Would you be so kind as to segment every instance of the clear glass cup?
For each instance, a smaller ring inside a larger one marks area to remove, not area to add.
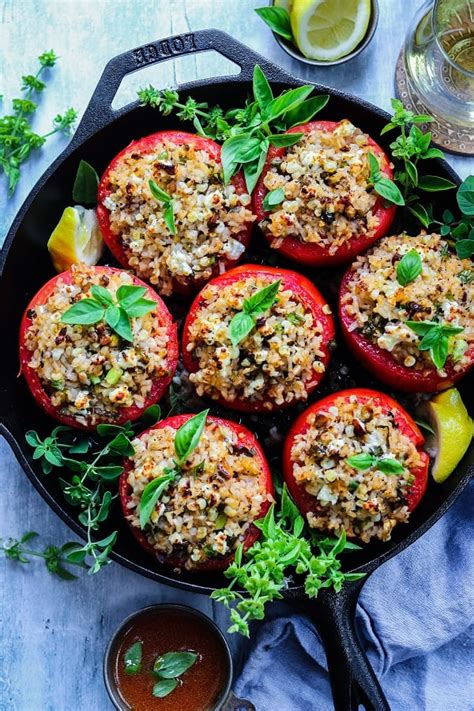
[[[410,27],[405,44],[404,61],[408,79],[419,98],[435,116],[467,129],[474,129],[474,0],[427,0],[419,9]]]

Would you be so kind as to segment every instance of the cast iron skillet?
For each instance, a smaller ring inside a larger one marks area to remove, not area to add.
[[[38,182],[13,222],[0,259],[0,338],[3,364],[0,370],[0,431],[8,440],[31,482],[56,513],[81,537],[84,533],[76,518],[76,511],[65,502],[53,475],[45,477],[32,459],[24,438],[26,430],[35,429],[45,435],[54,425],[35,405],[22,378],[18,378],[17,335],[21,315],[32,295],[53,275],[45,243],[64,207],[71,203],[71,189],[79,160],[83,157],[101,171],[115,154],[132,140],[154,131],[177,126],[177,118],[161,116],[157,110],[140,108],[136,102],[117,111],[112,110],[111,103],[124,76],[142,67],[173,57],[198,51],[215,50],[242,67],[239,75],[198,81],[179,87],[180,93],[186,97],[190,92],[198,100],[230,106],[241,105],[250,92],[253,67],[258,62],[277,91],[300,84],[298,80],[221,31],[205,30],[161,40],[119,55],[107,64],[76,133],[70,144]],[[366,572],[364,581],[349,585],[339,594],[324,589],[316,601],[306,600],[296,580],[285,595],[287,601],[305,610],[317,627],[326,647],[335,707],[339,711],[358,708],[361,702],[367,709],[388,710],[389,706],[358,639],[354,624],[354,615],[357,598],[367,577],[384,562],[404,549],[431,527],[446,511],[467,484],[474,453],[473,448],[444,485],[430,485],[427,494],[407,525],[398,526],[390,543],[368,545],[360,552],[346,557],[346,570]],[[163,583],[187,590],[207,594],[224,584],[221,574],[179,574],[157,563],[142,550],[134,540],[117,508],[107,526],[120,532],[113,559],[135,571]],[[384,112],[365,102],[332,89],[316,86],[315,90],[329,93],[332,99],[320,117],[338,120],[347,117],[376,139],[388,118]],[[333,359],[333,369],[315,397],[320,397],[325,388],[334,390],[352,384],[385,388],[370,379],[342,348]],[[261,417],[246,421],[263,439],[274,421]],[[315,281],[329,291],[337,273],[309,271]],[[444,161],[434,161],[429,170],[459,182],[458,178]],[[340,380],[341,363],[349,367],[349,379]],[[466,402],[470,386],[465,379],[461,386]],[[446,207],[455,207],[453,195],[447,192]],[[284,433],[286,424],[277,418],[276,422]],[[258,251],[250,257],[256,260],[260,258]]]

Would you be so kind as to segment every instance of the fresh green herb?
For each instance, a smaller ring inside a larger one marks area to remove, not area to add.
[[[164,214],[163,213],[164,220],[170,232],[175,235],[177,232],[174,217],[174,207],[172,197],[161,188],[158,185],[154,180],[149,180],[149,184],[150,190],[154,198],[159,201],[164,203],[165,207]]]
[[[168,696],[171,692],[175,690],[178,685],[178,679],[163,679],[156,683],[153,687],[152,693],[154,697],[161,698]]]
[[[186,651],[184,652],[169,652],[157,658],[153,667],[153,673],[164,679],[172,679],[180,676],[193,666],[199,656],[195,653]]]
[[[34,557],[43,559],[48,571],[63,580],[70,581],[78,577],[71,573],[65,566],[75,565],[74,566],[84,567],[83,562],[76,562],[68,558],[68,555],[79,548],[80,544],[73,542],[67,543],[60,547],[52,545],[48,545],[41,551],[29,547],[24,545],[39,535],[35,532],[31,531],[24,534],[19,540],[11,538],[4,540],[0,540],[0,548],[4,553],[6,557],[19,563],[26,564],[30,562],[29,557]]]
[[[21,166],[28,158],[33,151],[41,148],[49,137],[58,132],[69,133],[77,117],[77,112],[70,107],[63,115],[59,114],[54,118],[53,127],[49,132],[41,135],[34,132],[31,126],[31,122],[38,105],[33,99],[44,91],[46,84],[40,78],[45,70],[54,67],[58,58],[52,50],[42,53],[38,58],[40,66],[35,75],[26,75],[22,77],[23,98],[14,98],[12,102],[12,114],[0,116],[0,169],[8,179],[8,188],[10,195],[14,192],[20,177]]]
[[[347,458],[346,460],[348,464],[357,469],[362,471],[374,468],[387,475],[398,474],[402,474],[406,469],[396,460],[391,458],[385,457],[380,458],[368,453],[361,453]]]
[[[272,31],[288,40],[293,41],[293,34],[292,32],[290,16],[287,10],[281,7],[270,6],[268,7],[256,8],[255,11],[264,22],[269,26]]]
[[[461,283],[468,284],[474,281],[474,270],[470,269],[467,269],[462,271],[458,274],[458,278],[460,279]]]
[[[157,503],[162,495],[175,480],[186,460],[198,444],[205,426],[206,420],[209,410],[207,409],[189,419],[176,431],[174,443],[176,457],[174,469],[165,469],[164,475],[156,478],[149,482],[144,489],[141,496],[139,509],[140,527],[143,529],[148,523]]]
[[[138,673],[141,669],[142,658],[143,650],[143,645],[141,641],[137,641],[129,647],[126,651],[124,655],[124,668],[126,673],[130,675],[134,675]]]
[[[446,362],[449,353],[451,338],[465,330],[461,327],[452,326],[436,322],[420,321],[406,321],[406,325],[419,336],[422,337],[418,345],[419,351],[429,350],[430,356],[437,369],[443,368]]]
[[[287,90],[275,98],[269,83],[260,67],[255,65],[252,84],[253,100],[248,100],[243,108],[235,108],[225,111],[218,106],[210,107],[205,103],[198,103],[190,96],[184,104],[180,102],[178,93],[169,89],[160,91],[151,86],[140,90],[138,94],[141,104],[158,108],[165,116],[177,109],[177,117],[186,121],[192,121],[196,131],[201,135],[223,142],[221,157],[224,182],[229,182],[233,175],[242,168],[246,182],[248,193],[252,192],[264,167],[266,156],[270,145],[287,146],[297,142],[303,134],[280,134],[291,127],[310,121],[314,115],[324,107],[330,98],[327,94],[308,98],[315,88],[311,84]]]
[[[118,288],[116,294],[116,301],[108,290],[101,286],[93,285],[91,289],[91,297],[87,297],[72,305],[61,317],[61,321],[68,324],[91,325],[103,321],[124,340],[132,342],[133,338],[131,327],[131,319],[143,316],[156,308],[156,302],[143,298],[147,291],[146,287],[123,285]]]
[[[422,260],[420,254],[414,249],[412,249],[402,257],[402,259],[398,262],[396,270],[397,280],[401,286],[405,286],[415,280],[422,272]]]
[[[264,519],[255,522],[261,533],[261,539],[257,542],[244,554],[242,544],[237,548],[233,562],[223,574],[232,581],[227,588],[214,591],[211,597],[229,607],[236,602],[230,613],[232,624],[228,631],[249,636],[249,619],[264,619],[265,604],[281,597],[291,569],[304,576],[305,593],[312,598],[316,597],[321,588],[332,587],[339,592],[345,582],[363,578],[363,573],[343,573],[338,555],[344,550],[359,548],[354,544],[347,543],[345,532],[337,539],[320,539],[314,534],[310,542],[303,534],[305,522],[284,486],[280,511],[276,516],[274,504],[270,507]],[[247,596],[234,588],[246,591]]]
[[[277,294],[282,280],[277,280],[258,291],[243,302],[243,310],[234,315],[229,325],[229,336],[233,345],[236,346],[249,335],[255,326],[256,322],[256,317],[270,309],[277,300]]]
[[[376,193],[392,204],[404,206],[405,202],[404,199],[397,185],[385,175],[380,169],[379,161],[374,154],[369,152],[368,157],[370,172],[369,181],[369,185],[372,185]]]
[[[474,217],[474,176],[470,175],[466,179],[459,188],[457,194],[457,203],[462,214],[468,217]]]
[[[268,212],[273,207],[280,204],[284,201],[285,197],[284,192],[282,188],[276,188],[266,194],[263,203],[263,209]]]
[[[415,423],[421,428],[433,435],[437,435],[436,434],[433,428],[426,421],[418,419],[414,419]]]
[[[97,190],[99,182],[99,177],[96,171],[88,162],[81,160],[78,167],[73,187],[72,195],[74,202],[83,205],[95,205],[97,201]]]

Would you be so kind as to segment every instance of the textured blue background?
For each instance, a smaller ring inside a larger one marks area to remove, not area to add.
[[[336,68],[312,69],[293,61],[275,45],[271,34],[253,12],[253,8],[265,3],[254,0],[79,0],[0,0],[0,92],[10,99],[17,94],[21,75],[33,71],[37,54],[52,47],[61,58],[50,77],[36,125],[39,130],[47,130],[54,114],[72,104],[82,114],[106,61],[115,54],[164,36],[209,27],[221,28],[296,75],[349,91],[388,109],[393,90],[393,77],[396,59],[412,14],[420,0],[380,0],[380,23],[371,46],[355,60]],[[144,605],[160,601],[183,601],[211,615],[225,628],[227,615],[204,597],[179,592],[144,579],[112,563],[98,576],[73,583],[62,583],[51,577],[39,562],[21,568],[1,558],[0,563],[0,617],[2,640],[0,647],[0,711],[65,711],[70,709],[100,711],[111,709],[102,684],[102,655],[111,632],[127,614]],[[28,482],[6,443],[0,440],[0,536],[19,535],[30,528],[38,531],[45,542],[60,543],[73,538],[67,528],[46,506]],[[116,106],[134,99],[136,87],[151,82],[162,86],[237,70],[228,62],[211,53],[170,62],[128,77],[117,95]],[[4,185],[0,183],[0,244],[15,214],[37,178],[66,145],[63,138],[55,138],[23,169],[23,176],[14,199],[7,202]],[[462,177],[473,172],[473,160],[451,157],[447,158]],[[237,654],[246,652],[239,641],[231,640]]]

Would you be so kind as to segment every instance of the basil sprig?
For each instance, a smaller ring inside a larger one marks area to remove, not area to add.
[[[402,464],[393,458],[385,457],[380,458],[368,453],[361,453],[347,458],[346,460],[348,464],[357,469],[363,471],[374,468],[387,475],[402,474],[405,470]]]
[[[124,668],[126,673],[130,675],[134,675],[138,673],[141,669],[142,655],[143,651],[143,647],[142,642],[137,641],[129,647],[126,651],[124,655]]]
[[[404,255],[397,265],[396,272],[397,280],[401,286],[405,286],[414,281],[422,272],[422,260],[420,255],[417,250],[413,249]]]
[[[156,308],[156,302],[143,298],[147,291],[145,287],[130,285],[121,285],[116,292],[115,299],[109,290],[99,285],[93,285],[90,290],[91,296],[80,300],[68,309],[61,317],[61,323],[77,325],[91,325],[103,321],[124,340],[132,342],[133,338],[131,327],[131,319],[143,316]]]
[[[272,207],[274,207],[282,203],[285,198],[285,194],[283,189],[280,187],[268,192],[265,196],[263,203],[263,209],[266,211],[270,211]]]
[[[281,147],[292,145],[301,139],[302,133],[282,134],[290,128],[307,122],[326,105],[329,99],[329,95],[310,96],[314,89],[311,84],[287,90],[275,97],[265,75],[259,66],[255,65],[252,84],[253,100],[247,101],[244,107],[234,108],[225,111],[219,106],[209,107],[204,103],[199,103],[190,96],[183,104],[178,93],[172,90],[159,91],[152,86],[139,90],[138,95],[142,105],[148,105],[158,109],[166,116],[176,109],[178,118],[187,121],[192,121],[198,134],[219,141],[223,142],[221,158],[223,169],[224,183],[228,182],[236,172],[242,168],[248,192],[252,192],[262,172],[270,145]]]
[[[165,191],[153,180],[149,180],[149,188],[154,198],[159,201],[164,203],[165,207],[163,215],[164,220],[168,228],[174,236],[177,232],[174,217],[174,206],[172,197]]]
[[[463,327],[452,326],[436,322],[422,321],[414,321],[408,320],[405,324],[419,336],[422,337],[418,345],[419,351],[429,350],[430,356],[437,369],[443,368],[446,362],[448,356],[452,337],[464,331]]]
[[[169,652],[157,658],[153,667],[153,675],[160,680],[154,685],[152,693],[156,698],[163,698],[171,693],[177,687],[180,682],[178,678],[194,665],[198,658],[198,654],[193,652],[186,651],[182,652]]]
[[[404,199],[397,185],[384,174],[380,169],[379,161],[373,153],[369,152],[368,157],[370,171],[369,182],[373,187],[376,193],[392,204],[403,206],[405,203]]]
[[[175,480],[185,462],[195,448],[198,444],[205,426],[207,417],[209,410],[207,409],[187,420],[176,432],[174,440],[174,445],[176,457],[174,461],[174,468],[165,468],[164,475],[156,478],[149,482],[144,489],[140,498],[139,515],[140,528],[143,529],[149,521],[152,513],[158,501],[163,494]]]
[[[254,10],[264,22],[269,26],[272,31],[288,40],[293,41],[293,36],[290,17],[289,13],[285,8],[273,6],[257,8]]]
[[[230,339],[233,345],[236,346],[249,335],[255,326],[256,322],[256,317],[271,308],[276,301],[281,280],[277,280],[258,291],[243,302],[243,310],[235,314],[229,325],[228,331]]]
[[[99,178],[97,173],[93,167],[88,162],[81,160],[78,167],[73,187],[72,195],[74,202],[83,205],[95,205],[97,201],[97,190],[99,182]]]

